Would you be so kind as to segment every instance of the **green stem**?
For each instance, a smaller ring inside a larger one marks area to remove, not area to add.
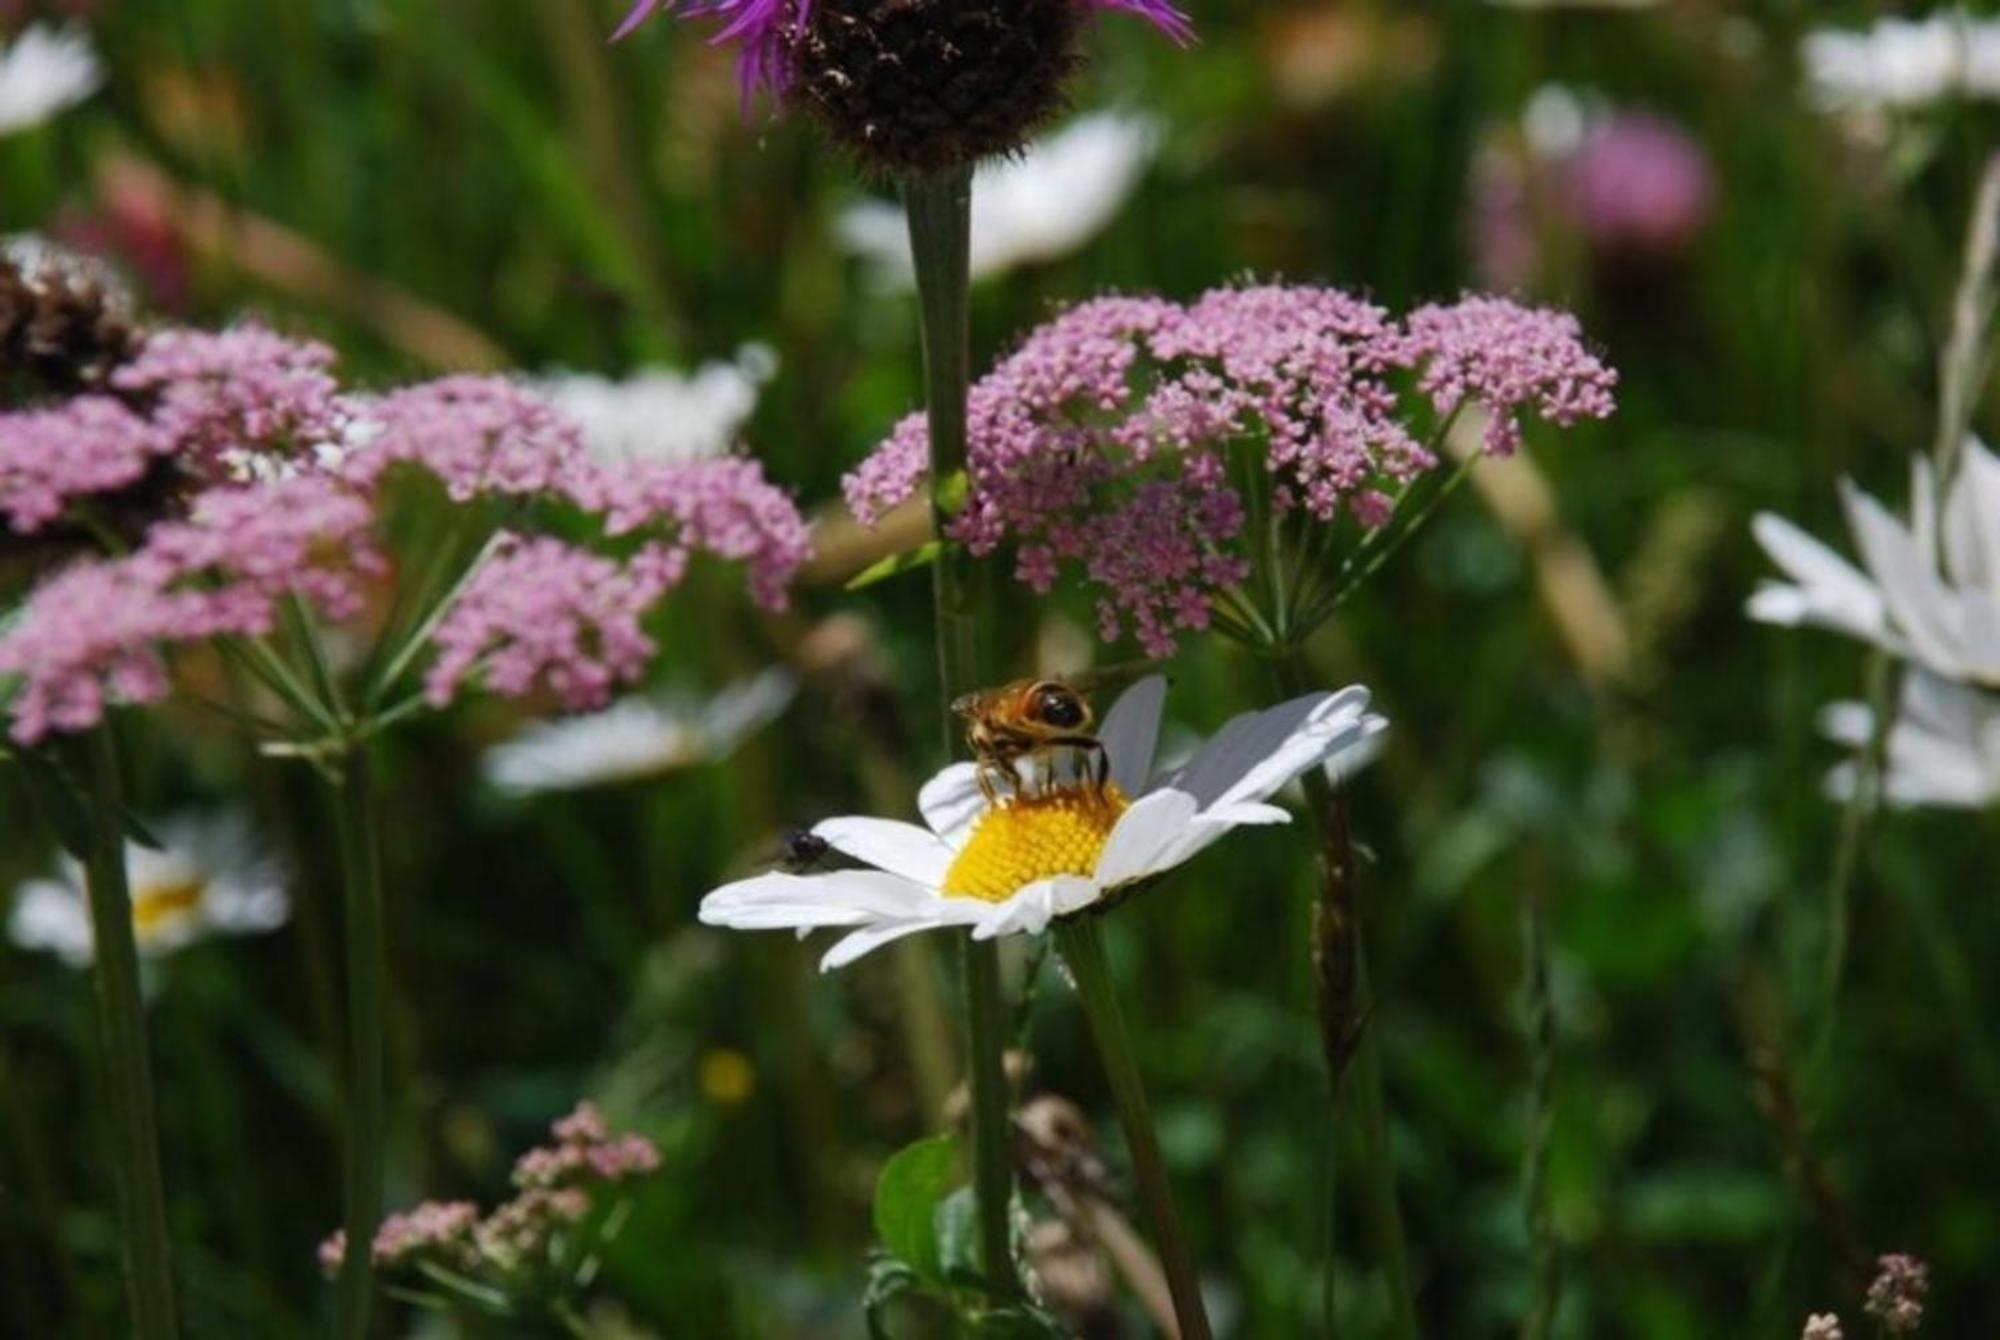
[[[1559,1245],[1555,1236],[1548,1193],[1548,1165],[1554,1130],[1555,1017],[1550,982],[1547,912],[1540,887],[1530,887],[1523,898],[1525,985],[1531,1058],[1531,1104],[1523,1196],[1533,1258],[1531,1301],[1521,1329],[1522,1340],[1546,1340],[1554,1323],[1561,1290]]]
[[[1112,1091],[1131,1156],[1140,1194],[1152,1223],[1182,1340],[1210,1340],[1211,1331],[1199,1289],[1194,1263],[1174,1206],[1158,1141],[1105,956],[1100,916],[1084,915],[1061,920],[1053,927],[1058,946],[1073,978]]]
[[[138,955],[125,860],[125,837],[117,750],[109,723],[92,732],[87,743],[91,802],[88,807],[89,846],[85,877],[93,925],[96,987],[116,1145],[115,1176],[134,1335],[141,1340],[171,1340],[177,1330],[153,1092],[140,983]]]
[[[349,1070],[344,1222],[347,1246],[339,1281],[337,1334],[345,1340],[358,1340],[367,1335],[373,1287],[371,1249],[383,1201],[385,977],[384,918],[376,799],[367,745],[356,745],[345,755],[335,798],[345,901]]]
[[[904,192],[918,288],[930,443],[932,517],[940,540],[962,499],[967,457],[966,409],[970,369],[968,305],[971,171],[969,167],[908,179]],[[1003,1061],[1004,1017],[997,946],[964,938],[959,959],[968,1020],[968,1060],[975,1195],[982,1263],[991,1283],[1010,1292],[1016,1287],[1009,1228],[1012,1174],[1007,1092]],[[977,628],[963,550],[945,542],[933,567],[940,683],[947,748],[955,733],[950,702],[977,683]]]
[[[1808,1092],[1822,1100],[1837,1029],[1840,997],[1851,933],[1852,893],[1869,824],[1873,816],[1895,714],[1891,693],[1893,677],[1887,652],[1871,652],[1866,671],[1866,696],[1872,719],[1871,734],[1855,767],[1854,788],[1843,809],[1835,856],[1825,892],[1825,941],[1816,996],[1817,1016],[1807,1062]]]
[[[1366,1220],[1392,1308],[1391,1336],[1413,1340],[1420,1334],[1407,1252],[1375,1029],[1365,1024],[1373,1010],[1356,889],[1354,861],[1344,799],[1317,767],[1303,777],[1308,806],[1321,840],[1322,887],[1314,918],[1314,974],[1332,1098],[1345,1096],[1361,1148],[1359,1164]],[[1311,691],[1311,675],[1299,644],[1291,643],[1275,658],[1274,667],[1281,693],[1293,697]],[[1325,1271],[1334,1272],[1339,1176],[1330,1176]],[[1331,1332],[1333,1291],[1330,1280],[1325,1289],[1326,1327]],[[1337,1146],[1337,1131],[1329,1127],[1329,1144]]]

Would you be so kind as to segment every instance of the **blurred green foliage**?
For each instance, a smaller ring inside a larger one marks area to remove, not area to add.
[[[1184,295],[1248,272],[1355,285],[1396,306],[1468,285],[1466,189],[1476,145],[1546,80],[1572,82],[1679,119],[1715,159],[1718,216],[1676,273],[1635,294],[1577,262],[1553,267],[1539,296],[1574,307],[1625,379],[1614,421],[1535,443],[1561,512],[1619,595],[1638,670],[1594,683],[1566,656],[1520,546],[1467,494],[1312,649],[1329,682],[1366,681],[1395,725],[1387,758],[1355,787],[1399,1182],[1431,1334],[1511,1332],[1527,1302],[1530,1254],[1520,1193],[1529,1064],[1521,1003],[1521,900],[1532,892],[1553,909],[1558,1048],[1550,1191],[1566,1281],[1561,1336],[1792,1335],[1807,1308],[1859,1309],[1761,1095],[1773,1044],[1799,1087],[1795,1019],[1815,962],[1834,825],[1812,713],[1859,688],[1860,654],[1829,638],[1759,629],[1740,610],[1763,565],[1745,525],[1763,507],[1832,533],[1839,474],[1900,497],[1908,454],[1929,441],[1934,372],[1969,194],[2000,119],[1971,105],[1937,109],[1865,153],[1802,102],[1795,52],[1801,22],[1867,18],[1873,6],[1688,3],[1631,13],[1434,3],[1195,3],[1202,44],[1180,53],[1135,22],[1104,22],[1079,104],[1143,107],[1166,122],[1163,155],[1119,220],[1080,252],[977,290],[974,339],[982,363],[1061,300],[1119,287]],[[601,1321],[670,1336],[859,1335],[876,1170],[925,1131],[887,962],[820,979],[810,946],[696,927],[699,894],[774,854],[780,832],[828,813],[873,809],[868,770],[885,760],[905,779],[936,761],[926,583],[903,577],[861,591],[806,589],[788,621],[756,621],[725,588],[689,587],[663,617],[668,679],[710,686],[794,651],[802,628],[857,611],[896,691],[894,728],[832,708],[824,685],[728,763],[659,782],[513,802],[480,786],[476,750],[511,726],[499,709],[472,709],[408,732],[391,759],[392,1201],[497,1192],[511,1158],[582,1091],[659,1140],[667,1161],[612,1254]],[[341,268],[453,314],[523,369],[688,364],[764,340],[781,366],[745,436],[773,473],[814,506],[917,396],[913,306],[870,291],[830,224],[865,185],[801,125],[738,111],[732,71],[694,25],[659,23],[609,49],[620,0],[109,1],[88,7],[110,80],[85,109],[0,147],[0,228],[98,227],[137,209],[115,166],[135,159],[308,242]],[[158,714],[131,731],[143,807],[242,802],[299,858],[296,918],[277,936],[202,945],[159,966],[152,1018],[171,1206],[190,1335],[305,1335],[328,1304],[312,1250],[337,1217],[335,906],[325,817],[304,777],[180,715]],[[1226,1327],[1244,1337],[1315,1333],[1327,1122],[1304,950],[1310,843],[1301,831],[1230,847],[1119,916],[1112,942],[1183,1208]],[[1852,970],[1815,1146],[1867,1250],[1913,1250],[1935,1267],[1932,1336],[2000,1332],[2000,1047],[1995,823],[1949,814],[1887,817],[1862,866]],[[8,947],[0,964],[0,1334],[102,1335],[119,1325],[110,1187],[98,1147],[86,978]],[[183,240],[161,245],[155,297],[175,319],[219,321],[247,310],[330,339],[371,380],[432,371],[347,285],[315,289]],[[1030,1011],[1031,1085],[1076,1097],[1118,1143],[1078,1010],[1050,968]],[[1202,644],[1178,661],[1171,711],[1201,730],[1272,696],[1258,665]],[[1013,665],[1090,622],[1074,592],[1041,602],[995,579],[996,637]],[[6,878],[29,876],[51,857],[19,777],[0,772]],[[1383,1307],[1341,1222],[1343,1333],[1367,1335]]]

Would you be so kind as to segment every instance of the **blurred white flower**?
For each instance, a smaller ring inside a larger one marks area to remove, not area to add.
[[[1919,107],[1954,97],[2000,99],[2000,20],[1977,18],[1960,9],[1950,9],[1917,20],[1885,16],[1867,31],[1818,29],[1802,39],[1802,57],[1812,94],[1821,105],[1836,110]]]
[[[987,164],[976,171],[971,206],[970,269],[973,280],[997,276],[1026,263],[1054,259],[1074,251],[1107,226],[1132,192],[1157,149],[1158,129],[1152,120],[1118,113],[1094,113],[1080,118],[1028,148],[1021,157]],[[882,286],[907,290],[915,284],[905,216],[900,205],[870,199],[844,211],[836,226],[842,245],[868,263]]]
[[[1788,521],[1767,512],[1755,518],[1752,532],[1790,581],[1766,583],[1748,602],[1751,617],[1779,625],[1824,627],[1872,643],[1947,680],[2000,688],[2000,461],[1977,441],[1968,441],[1939,520],[1934,477],[1928,459],[1919,455],[1913,467],[1912,524],[1906,526],[1875,500],[1843,480],[1842,497],[1866,571],[1859,569]]]
[[[1386,728],[1385,719],[1367,711],[1369,694],[1359,686],[1311,695],[1232,719],[1179,770],[1161,773],[1154,766],[1167,683],[1154,675],[1129,688],[1106,715],[1100,732],[1108,778],[1046,781],[1038,788],[988,795],[974,763],[950,765],[924,785],[916,799],[923,825],[867,816],[831,818],[814,827],[812,835],[863,866],[812,874],[773,872],[732,883],[705,896],[698,911],[701,922],[743,930],[846,931],[821,959],[822,970],[836,969],[902,937],[944,927],[963,927],[976,939],[1043,932],[1050,925],[1184,863],[1238,827],[1287,823],[1289,814],[1267,802],[1303,771],[1338,764]]]
[[[600,713],[529,725],[518,737],[489,750],[482,764],[487,781],[501,791],[522,796],[644,778],[721,759],[734,751],[744,738],[780,715],[796,695],[796,682],[787,671],[773,669],[704,701],[681,695],[625,697]]]
[[[55,29],[41,22],[29,25],[13,42],[0,49],[0,135],[35,127],[61,111],[84,100],[100,86],[103,72],[87,34],[79,28]]]
[[[1984,809],[2000,801],[2000,696],[1946,680],[1919,669],[1911,669],[1904,678],[1899,705],[1886,742],[1881,778],[1882,796],[1892,806]],[[1874,735],[1874,717],[1867,704],[1850,701],[1832,704],[1822,712],[1821,727],[1832,740],[1859,750],[1866,750]],[[1853,797],[1859,768],[1852,760],[1833,769],[1827,777],[1828,794],[1843,803]]]
[[[534,379],[529,384],[580,425],[587,448],[599,459],[611,463],[686,462],[724,455],[754,410],[762,387],[776,372],[776,356],[766,345],[748,344],[732,360],[708,362],[689,374],[666,368],[647,368],[619,381],[592,374],[557,373]]]
[[[247,934],[275,930],[289,915],[288,873],[284,862],[261,848],[239,815],[177,815],[155,828],[159,851],[128,841],[126,859],[136,938],[141,955],[158,956],[178,951],[210,934]],[[65,856],[54,877],[27,881],[18,888],[9,924],[10,939],[23,948],[54,953],[73,967],[87,966],[93,959],[93,936],[83,869]]]

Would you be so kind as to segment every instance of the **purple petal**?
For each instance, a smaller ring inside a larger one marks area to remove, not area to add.
[[[622,41],[663,7],[667,0],[636,0],[633,6],[611,36],[610,41],[614,43]]]
[[[1167,0],[1090,0],[1099,8],[1124,10],[1137,15],[1152,23],[1180,46],[1189,46],[1195,41],[1195,34],[1190,17]]]

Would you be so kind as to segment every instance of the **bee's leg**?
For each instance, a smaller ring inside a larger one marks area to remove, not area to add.
[[[1012,793],[1016,798],[1027,795],[1027,783],[1018,767],[1019,756],[1009,755],[1000,762],[1010,780]]]
[[[992,775],[993,769],[991,764],[981,761],[975,766],[975,778],[977,786],[989,807],[997,806],[998,800]]]

